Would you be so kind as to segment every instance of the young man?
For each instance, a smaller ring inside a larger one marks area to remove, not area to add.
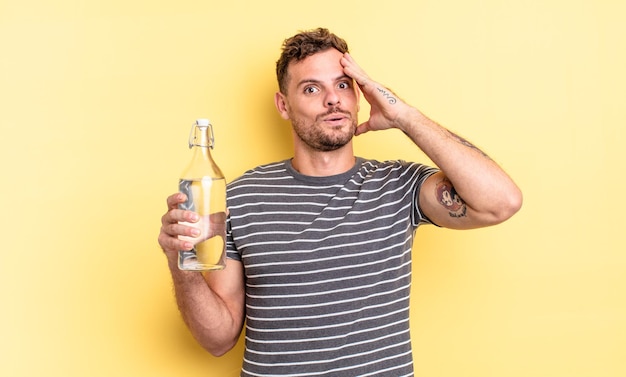
[[[322,28],[304,32],[286,40],[276,69],[280,91],[274,97],[279,114],[293,124],[294,158],[257,167],[228,185],[227,267],[221,271],[204,274],[177,270],[177,251],[191,249],[192,245],[177,238],[181,235],[193,236],[193,228],[177,224],[181,221],[197,221],[197,214],[177,209],[186,198],[180,192],[167,198],[168,210],[163,217],[159,242],[167,257],[181,314],[196,339],[213,355],[222,355],[234,346],[246,321],[246,346],[241,376],[407,376],[413,373],[409,325],[409,304],[413,234],[419,225],[430,223],[459,230],[494,225],[511,217],[521,206],[522,192],[499,166],[473,145],[430,120],[417,109],[406,104],[390,90],[370,79],[349,54],[346,42]],[[353,156],[352,136],[392,128],[400,128],[438,167],[400,161],[381,162]],[[360,125],[357,120],[360,92],[371,105],[370,118]]]

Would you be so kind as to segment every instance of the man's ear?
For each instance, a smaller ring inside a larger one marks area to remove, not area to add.
[[[275,97],[275,105],[282,118],[286,120],[289,120],[288,107],[288,105],[286,97],[283,93],[279,92],[276,92]]]

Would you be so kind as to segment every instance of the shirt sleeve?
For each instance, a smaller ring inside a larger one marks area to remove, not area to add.
[[[422,211],[419,201],[420,192],[423,184],[427,178],[436,173],[440,171],[438,168],[431,167],[424,165],[418,165],[418,172],[416,182],[413,191],[413,203],[412,222],[415,227],[425,224],[431,224],[437,226],[439,226],[429,219]]]
[[[233,238],[232,233],[231,219],[229,214],[227,218],[226,229],[226,255],[228,259],[236,260],[241,262],[242,260],[241,255],[236,246]]]

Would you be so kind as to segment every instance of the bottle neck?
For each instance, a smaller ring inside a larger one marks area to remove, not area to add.
[[[189,147],[193,150],[192,163],[200,166],[207,164],[212,165],[214,162],[211,153],[211,149],[213,149],[214,143],[212,129],[212,125],[204,126],[196,125],[193,129],[189,142]]]
[[[192,150],[192,159],[180,178],[184,180],[199,180],[207,177],[224,179],[224,175],[216,164],[211,155],[211,150],[214,144],[213,140],[212,125],[204,126],[195,125],[192,129],[189,139],[189,146]]]
[[[205,150],[213,149],[214,146],[214,142],[212,126],[210,124],[207,126],[199,126],[197,125],[193,128],[192,135],[190,135],[189,144],[189,148],[200,149],[207,149]]]

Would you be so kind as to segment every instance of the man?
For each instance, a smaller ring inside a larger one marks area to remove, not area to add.
[[[177,270],[176,252],[193,247],[177,236],[194,236],[193,228],[177,224],[181,221],[197,222],[197,214],[176,208],[186,199],[180,192],[167,198],[168,212],[163,217],[159,241],[168,259],[180,312],[197,341],[215,356],[223,354],[235,346],[245,320],[247,340],[241,376],[411,376],[413,372],[409,325],[409,304],[413,234],[419,225],[430,223],[454,229],[467,229],[497,224],[511,217],[522,205],[521,191],[498,165],[470,143],[438,125],[383,86],[370,79],[349,54],[346,42],[322,28],[300,33],[286,40],[277,67],[279,90],[274,101],[281,116],[293,124],[294,158],[255,168],[228,185],[227,265],[224,270],[205,274]],[[352,136],[393,127],[402,130],[439,168],[401,161],[380,162],[353,156]],[[360,92],[371,105],[370,119],[359,125],[357,120]]]

